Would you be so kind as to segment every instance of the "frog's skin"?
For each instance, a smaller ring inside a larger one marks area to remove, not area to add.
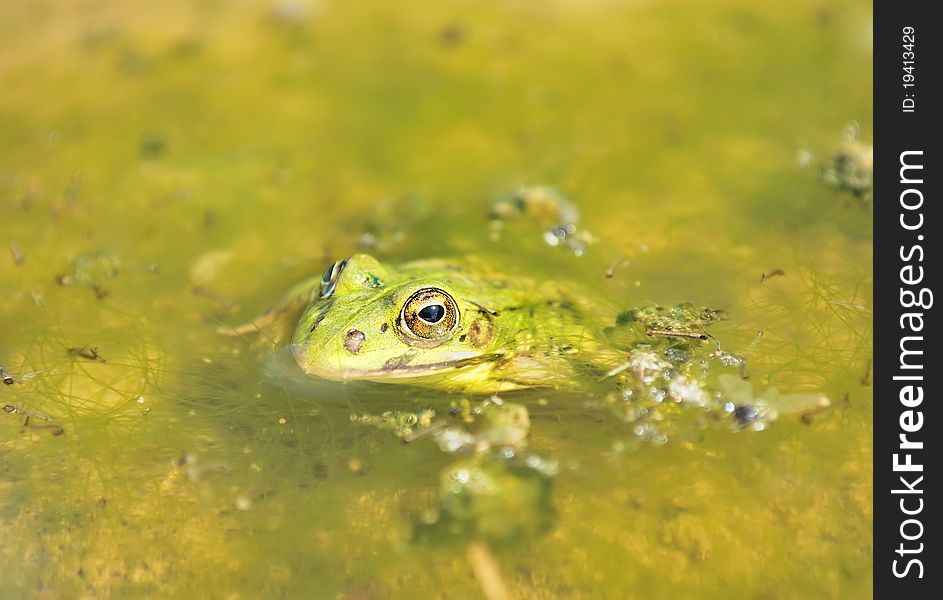
[[[301,303],[306,305],[292,337],[291,351],[298,364],[308,375],[335,380],[366,380],[481,393],[489,393],[525,388],[553,386],[573,378],[577,357],[592,347],[593,362],[603,368],[619,363],[620,355],[595,346],[595,333],[589,330],[585,301],[550,282],[540,285],[529,279],[500,274],[481,261],[469,257],[460,261],[420,260],[395,267],[382,264],[371,256],[360,254],[332,264],[323,277],[298,284],[269,314],[249,326],[234,330],[238,334],[276,321]]]

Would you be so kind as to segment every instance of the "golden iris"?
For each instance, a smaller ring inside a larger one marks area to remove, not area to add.
[[[436,288],[423,288],[414,293],[405,303],[400,314],[400,328],[406,335],[425,340],[441,338],[451,333],[457,327],[459,319],[459,310],[453,298],[443,290]]]

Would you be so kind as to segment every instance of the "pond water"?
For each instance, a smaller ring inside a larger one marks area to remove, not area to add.
[[[871,139],[871,4],[860,0],[774,2],[394,2],[15,0],[0,4],[0,244],[0,363],[15,382],[0,387],[0,598],[181,597],[465,598],[634,597],[854,598],[871,596],[871,210],[864,200],[822,184],[818,173],[854,121]],[[568,282],[605,316],[642,305],[690,303],[726,310],[728,318],[709,329],[727,351],[744,356],[754,388],[825,395],[829,408],[784,414],[758,431],[721,415],[707,423],[681,420],[667,438],[641,436],[636,423],[612,407],[613,379],[500,395],[530,411],[527,451],[556,465],[535,491],[524,484],[505,498],[519,522],[503,535],[481,530],[417,536],[440,507],[439,478],[464,460],[425,437],[406,443],[393,432],[355,420],[389,411],[432,411],[444,419],[453,406],[479,405],[487,396],[392,385],[307,380],[256,337],[222,337],[216,330],[256,317],[300,277],[319,275],[330,261],[366,250],[389,265],[420,258],[476,256],[494,268]],[[521,217],[494,229],[491,205],[523,185],[553,185],[579,206],[579,228],[595,238],[582,255],[544,242],[544,225]]]

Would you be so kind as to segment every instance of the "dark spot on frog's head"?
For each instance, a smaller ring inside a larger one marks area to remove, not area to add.
[[[317,317],[309,331],[310,332],[314,332],[320,324],[324,319],[326,315],[322,314]]]
[[[494,334],[494,327],[492,321],[487,318],[478,318],[470,325],[467,337],[470,344],[477,348],[485,347],[492,339]]]
[[[463,334],[459,337],[459,342],[465,342],[467,335]]]
[[[380,332],[383,333],[385,333],[388,329],[389,326],[388,323],[384,322],[381,326],[380,328]]]
[[[345,349],[352,354],[358,354],[365,340],[365,334],[358,330],[352,329],[347,332],[344,344]]]

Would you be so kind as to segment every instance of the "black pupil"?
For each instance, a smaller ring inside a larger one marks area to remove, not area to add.
[[[425,307],[418,311],[418,316],[423,320],[429,323],[437,323],[445,316],[445,308],[440,304],[432,304]]]

